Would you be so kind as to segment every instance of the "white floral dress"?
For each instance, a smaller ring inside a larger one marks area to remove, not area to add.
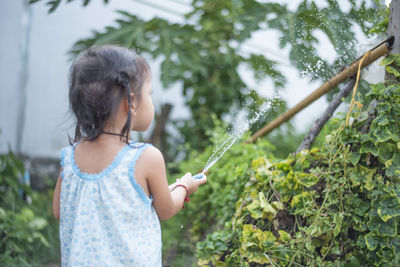
[[[63,170],[61,174],[62,180],[60,199],[60,234],[62,266],[161,266],[161,232],[159,219],[152,205],[152,199],[147,196],[135,179],[134,174],[136,161],[149,144],[132,143],[121,149],[110,165],[99,174],[88,174],[80,171],[74,159],[74,151],[75,145],[63,148],[61,152],[61,163]]]

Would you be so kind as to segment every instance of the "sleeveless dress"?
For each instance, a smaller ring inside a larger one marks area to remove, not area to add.
[[[61,154],[61,163],[63,170],[61,174],[62,182],[60,198],[60,226],[61,260],[62,266],[147,266],[152,267],[161,266],[161,232],[159,219],[152,205],[152,199],[147,196],[135,179],[134,174],[136,161],[149,144],[131,143],[120,150],[110,165],[100,173],[94,174],[88,174],[80,171],[74,159],[74,149],[76,144],[62,149]]]

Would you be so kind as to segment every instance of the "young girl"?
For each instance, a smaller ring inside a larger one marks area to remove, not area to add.
[[[200,185],[206,183],[206,177],[194,180],[189,172],[168,187],[164,159],[159,150],[149,144],[130,142],[129,137],[130,130],[143,131],[148,128],[154,118],[154,108],[151,96],[152,87],[150,68],[144,59],[125,48],[114,46],[96,46],[83,53],[76,59],[71,68],[69,96],[70,106],[76,118],[75,137],[72,141],[73,145],[61,150],[61,170],[54,193],[53,210],[55,217],[60,220],[60,235],[62,266],[161,266],[161,234],[159,220],[165,220],[176,214],[182,207],[189,194],[194,193]]]

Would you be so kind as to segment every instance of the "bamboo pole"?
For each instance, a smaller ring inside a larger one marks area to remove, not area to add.
[[[268,124],[251,136],[251,138],[246,142],[254,142],[258,138],[263,136],[267,134],[282,124],[287,121],[303,109],[338,85],[340,83],[344,81],[350,77],[356,74],[361,57],[339,73],[334,76],[320,87],[292,108],[288,110],[280,116]],[[385,55],[389,52],[394,41],[394,37],[391,36],[379,45],[372,49],[368,51],[366,51],[371,53],[363,60],[361,68],[363,68],[369,65],[380,57]]]

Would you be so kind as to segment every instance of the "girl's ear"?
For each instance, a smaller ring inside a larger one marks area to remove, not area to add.
[[[130,95],[131,99],[131,107],[130,105],[129,110],[134,114],[132,115],[136,115],[136,105],[135,100],[136,102],[136,98],[134,94],[135,93],[131,93]]]

